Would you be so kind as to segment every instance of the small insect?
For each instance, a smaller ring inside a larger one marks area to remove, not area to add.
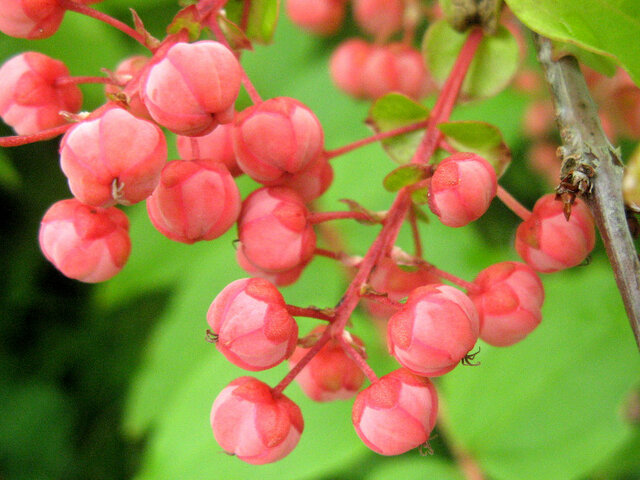
[[[564,204],[563,210],[566,219],[569,220],[571,213],[571,208],[575,201],[576,197],[591,193],[593,188],[592,179],[595,175],[595,171],[593,167],[586,163],[579,163],[574,169],[570,169],[561,179],[560,183],[556,188],[556,199],[561,199]],[[574,161],[566,162],[564,166],[566,167],[568,162],[572,166],[579,162]],[[565,167],[563,170],[567,170]]]

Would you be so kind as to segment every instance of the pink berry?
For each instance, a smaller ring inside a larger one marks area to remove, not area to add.
[[[256,267],[264,271],[276,273],[291,270],[308,262],[315,252],[316,238],[312,225],[308,221],[308,211],[301,197],[292,190],[284,187],[265,187],[255,191],[244,201],[242,210],[238,223],[238,236],[240,240],[240,247],[247,260]]]
[[[264,271],[254,266],[245,256],[241,247],[236,250],[236,259],[239,266],[248,273],[253,276],[263,278],[278,286],[287,286],[296,282],[299,278],[306,265],[304,264],[282,272],[274,273]]]
[[[210,421],[215,439],[226,452],[234,455],[244,462],[257,465],[274,462],[288,455],[296,447],[304,427],[304,423],[299,407],[283,394],[274,394],[269,386],[252,377],[242,377],[233,381],[219,393],[213,404],[210,416]]]
[[[233,133],[233,142],[238,164],[245,173],[258,182],[273,185],[310,166],[321,155],[324,140],[323,131],[319,121],[310,109],[297,100],[287,97],[280,97],[267,100],[244,110],[235,117]]]
[[[418,51],[404,44],[397,43],[393,44],[372,47],[361,71],[361,83],[364,96],[371,99],[375,99],[392,92],[398,92],[415,99],[421,98],[427,92],[427,75],[423,57]]]
[[[141,96],[153,119],[173,132],[181,135],[196,136],[207,134],[219,124],[231,123],[234,115],[234,104],[241,85],[241,68],[236,58],[230,50],[218,42],[205,40],[190,44],[184,43],[173,44],[164,54],[152,60],[152,65],[146,73],[141,82]]]
[[[154,226],[163,234],[173,240],[189,244],[198,241],[215,239],[222,235],[233,226],[239,216],[241,205],[240,193],[230,173],[222,163],[211,160],[177,160],[167,163],[162,172],[160,182],[147,201],[148,214]]]
[[[424,285],[436,283],[441,283],[440,278],[427,269],[406,270],[396,264],[393,260],[388,257],[383,257],[379,262],[369,279],[370,286],[377,292],[387,295],[390,300],[397,301],[407,297],[414,289]],[[372,300],[365,300],[366,309],[373,315],[380,318],[387,319],[393,315],[397,310],[391,306]]]
[[[354,17],[359,26],[366,32],[378,38],[386,39],[401,28],[403,19],[405,5],[403,0],[354,0],[353,4],[354,12]]]
[[[211,133],[197,137],[191,137],[178,135],[176,143],[178,151],[182,159],[188,160],[201,159],[209,159],[221,162],[227,167],[232,176],[236,177],[242,174],[242,172],[237,164],[235,153],[233,149],[232,134],[233,124],[227,124],[216,127]]]
[[[316,161],[305,169],[281,181],[279,185],[290,188],[298,193],[305,203],[309,203],[318,198],[325,193],[333,181],[334,175],[333,169],[329,162],[323,156],[319,156]]]
[[[331,57],[329,66],[330,70],[331,78],[338,88],[348,94],[357,98],[366,98],[363,86],[362,77],[362,70],[368,58],[373,47],[362,39],[349,39],[341,44],[334,52]]]
[[[474,346],[479,336],[479,317],[473,302],[462,292],[450,286],[439,284],[432,284],[417,288],[411,292],[405,305],[390,318],[387,331],[387,338],[390,353],[397,359],[400,364],[419,375],[430,376],[440,376],[452,370]]]
[[[549,273],[572,267],[582,263],[594,247],[595,239],[594,220],[587,206],[580,200],[576,200],[572,207],[570,219],[566,220],[563,210],[563,202],[555,199],[555,194],[547,194],[540,198],[534,206],[531,216],[519,226],[516,233],[515,248],[524,261],[535,270],[544,273]]]
[[[147,120],[152,120],[148,111],[141,98],[139,88],[135,88],[130,92],[124,93],[123,88],[129,86],[130,82],[134,81],[146,66],[149,64],[150,58],[141,55],[137,55],[125,59],[118,65],[113,73],[118,80],[124,82],[124,87],[119,87],[115,85],[109,84],[105,87],[105,92],[107,96],[111,96],[118,100],[123,96],[126,107],[130,113],[139,118]]]
[[[448,157],[438,165],[432,177],[429,192],[429,206],[432,212],[439,217],[443,224],[452,227],[461,227],[481,217],[488,208],[497,191],[497,182],[494,168],[483,158],[473,153],[457,153]]]
[[[161,172],[167,160],[167,145],[162,131],[151,122],[135,117],[124,109],[116,107],[107,107],[96,112],[86,120],[74,125],[64,136],[60,145],[60,157],[61,167],[68,180],[71,191],[81,202],[91,205],[105,207],[119,203],[125,205],[135,204],[147,198],[158,184]]]
[[[57,0],[0,0],[0,32],[13,37],[31,39],[41,39],[49,37],[56,32],[64,16],[65,9],[59,5]]]
[[[333,339],[324,345],[295,378],[307,396],[318,403],[351,398],[357,393],[364,381],[364,374],[358,366],[345,352],[340,343]],[[297,362],[303,358],[310,348],[297,347],[289,361],[290,367],[293,368]],[[326,326],[320,326],[311,331],[319,336],[324,332]],[[353,336],[353,340],[357,345],[362,346],[362,341],[357,337]]]
[[[481,271],[474,281],[479,290],[469,291],[469,296],[474,303],[478,311],[480,319],[480,338],[491,345],[498,346],[506,346],[511,345],[523,339],[538,326],[541,320],[541,309],[544,298],[543,286],[535,271],[527,265],[519,262],[502,262],[491,266]]]
[[[57,202],[51,206],[42,220],[39,233],[40,248],[47,259],[62,273],[67,277],[90,283],[105,281],[117,274],[123,267],[129,256],[131,244],[128,232],[129,224],[126,214],[114,207],[103,209],[86,205],[73,198]]]
[[[337,32],[342,24],[345,15],[346,5],[346,0],[287,0],[286,4],[287,8],[287,13],[292,22],[298,26],[306,30],[319,35],[331,35]]]
[[[234,281],[222,290],[212,303],[207,314],[207,321],[213,333],[217,336],[216,345],[218,349],[231,363],[247,370],[255,371],[268,369],[280,363],[291,355],[295,348],[298,337],[298,327],[294,319],[288,312],[283,297],[274,285],[265,279],[257,278],[248,278]]]
[[[426,443],[436,423],[438,405],[437,393],[434,386],[427,378],[419,377],[406,369],[401,368],[384,376],[357,395],[353,406],[352,420],[359,438],[371,449],[382,455],[398,455]]]
[[[72,84],[58,85],[58,81],[69,76],[69,71],[64,64],[45,55],[35,52],[25,52],[10,59],[0,67],[0,115],[5,123],[13,127],[18,135],[28,135],[64,124],[66,120],[60,115],[60,111],[77,112],[82,104],[82,93],[77,86]]]

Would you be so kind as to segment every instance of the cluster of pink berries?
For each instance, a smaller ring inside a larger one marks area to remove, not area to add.
[[[472,351],[479,338],[494,346],[509,346],[525,338],[540,322],[544,291],[536,272],[553,272],[582,263],[595,243],[593,220],[586,206],[577,199],[567,220],[563,203],[545,195],[529,213],[498,186],[495,168],[477,153],[456,152],[425,171],[429,210],[446,226],[457,228],[481,218],[497,195],[524,218],[516,234],[516,249],[525,262],[501,262],[482,270],[473,282],[466,282],[425,262],[421,252],[412,257],[394,249],[395,236],[408,214],[410,185],[403,189],[388,212],[314,212],[310,203],[325,192],[334,178],[320,122],[307,106],[288,96],[261,101],[250,84],[235,53],[224,44],[209,40],[188,43],[185,32],[178,32],[152,47],[153,56],[128,58],[108,78],[107,103],[90,114],[78,114],[82,97],[64,64],[32,51],[16,56],[0,67],[0,116],[21,135],[37,135],[48,129],[66,129],[60,144],[60,164],[74,198],[55,203],[43,217],[39,241],[45,256],[66,276],[88,282],[106,281],[123,268],[131,249],[126,215],[114,205],[133,205],[146,199],[149,218],[158,231],[173,241],[188,243],[217,239],[237,223],[237,261],[253,278],[237,279],[220,292],[208,309],[209,335],[222,355],[235,365],[249,371],[262,371],[289,360],[290,373],[274,388],[250,376],[234,380],[216,397],[210,415],[214,436],[224,450],[251,464],[263,464],[281,459],[295,447],[305,426],[300,409],[281,392],[295,378],[310,399],[321,402],[355,397],[352,418],[356,433],[369,448],[383,455],[397,455],[426,443],[437,421],[438,399],[432,379],[474,359]],[[418,99],[426,92],[426,72],[422,56],[406,43],[382,43],[406,24],[411,1],[355,0],[355,18],[364,31],[376,36],[377,45],[350,39],[335,52],[330,67],[338,86],[356,97],[375,98],[393,90]],[[293,284],[316,255],[326,255],[356,270],[352,284],[335,310],[289,306],[277,287]],[[92,2],[11,0],[9,9],[0,13],[0,31],[38,39],[54,32],[64,11]],[[382,234],[363,259],[317,249],[315,223],[347,217],[382,224]],[[402,367],[379,379],[367,364],[362,341],[345,330],[349,316],[361,299],[375,316],[388,319],[385,329],[389,352]],[[320,34],[334,31],[344,15],[345,0],[288,1],[289,15]],[[223,2],[202,1],[202,23],[215,28]],[[244,173],[261,185],[243,200],[233,178]],[[301,339],[295,315],[327,321]],[[176,134],[180,159],[167,162],[167,144],[161,126]],[[243,82],[254,104],[236,113],[235,102]],[[437,145],[440,137],[434,121],[425,134]],[[439,102],[456,97],[459,92],[448,90]],[[467,291],[443,284],[445,279]],[[361,391],[366,377],[372,384]],[[447,111],[437,104],[434,113]]]

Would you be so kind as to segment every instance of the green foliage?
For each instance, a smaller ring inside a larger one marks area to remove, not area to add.
[[[389,191],[393,192],[397,191],[406,186],[411,185],[427,177],[427,174],[423,166],[414,164],[399,167],[395,169],[384,178],[383,183],[384,187]]]
[[[271,43],[275,30],[278,19],[280,0],[253,0],[247,4],[250,6],[248,12],[244,12],[246,2],[239,0],[231,0],[226,3],[225,8],[228,19],[243,29],[250,40],[263,44]],[[246,29],[244,28],[243,19],[246,21]]]

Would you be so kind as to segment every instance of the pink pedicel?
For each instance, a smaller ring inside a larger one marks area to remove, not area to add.
[[[60,157],[61,167],[68,180],[70,189],[74,196],[84,203],[95,206],[108,207],[117,203],[125,205],[135,204],[147,198],[158,184],[161,172],[167,160],[167,145],[162,131],[153,123],[136,117],[122,108],[108,106],[96,112],[86,120],[74,125],[63,137],[60,146]]]
[[[367,33],[377,38],[386,39],[401,28],[405,9],[404,0],[353,0],[353,12],[356,23]]]
[[[437,394],[434,385],[426,378],[418,376],[403,367],[383,377],[358,394],[353,405],[352,420],[358,436],[372,450],[382,455],[399,455],[426,443],[436,423],[438,404]]]
[[[245,173],[258,182],[268,185],[275,185],[288,177],[305,169],[318,159],[324,146],[324,137],[322,128],[317,118],[309,108],[295,99],[287,97],[277,97],[250,107],[237,114],[234,124],[233,135],[233,142],[238,164]]]
[[[400,364],[417,374],[430,377],[443,375],[453,369],[473,348],[478,338],[480,325],[477,310],[467,295],[452,286],[433,284],[420,287],[412,291],[405,305],[389,319],[387,334],[389,351],[397,359]]]
[[[152,65],[147,71],[141,81],[141,95],[144,103],[153,119],[176,134],[190,136],[200,136],[209,133],[219,124],[231,123],[234,117],[234,104],[241,85],[241,67],[233,53],[219,42],[205,40],[193,43],[178,43],[172,46],[158,58],[152,59]]]
[[[0,32],[13,37],[29,39],[42,39],[52,36],[57,30],[64,16],[66,10],[58,4],[58,0],[0,0]]]
[[[295,348],[298,337],[298,327],[294,319],[288,312],[283,297],[274,285],[262,278],[248,278],[234,281],[222,290],[211,304],[207,314],[207,320],[212,332],[216,337],[216,347],[233,364],[250,371],[256,371],[268,369],[280,363],[291,355]]]
[[[337,32],[340,28],[344,20],[346,9],[346,0],[287,0],[286,5],[288,16],[294,24],[312,33],[320,35],[331,35]]]
[[[232,176],[237,177],[243,173],[237,164],[235,153],[233,149],[232,134],[232,124],[227,124],[216,127],[211,133],[199,137],[177,136],[176,143],[179,154],[182,159],[187,160],[205,159],[218,161],[223,163],[228,169]]]
[[[82,94],[79,88],[74,84],[58,85],[59,80],[69,77],[69,71],[63,63],[37,52],[25,52],[10,59],[0,67],[0,116],[5,123],[13,128],[18,135],[29,135],[64,124],[66,120],[59,112],[64,111],[74,113],[80,109],[82,104]]]
[[[491,345],[498,346],[509,346],[522,340],[537,327],[541,320],[541,309],[544,299],[544,292],[542,283],[533,269],[527,265],[519,262],[508,261],[495,264],[481,271],[473,282],[479,289],[469,292],[469,296],[474,303],[478,311],[480,320],[480,338]]]
[[[563,209],[563,202],[555,199],[555,194],[547,194],[540,198],[534,206],[531,216],[519,226],[516,232],[515,248],[524,261],[536,271],[546,273],[551,273],[581,264],[593,249],[595,244],[595,230],[593,216],[583,201],[576,199],[571,210],[570,220],[566,220]]]
[[[316,242],[315,232],[308,220],[309,212],[300,196],[293,190],[283,187],[265,187],[253,192],[244,202],[238,225],[239,246],[248,261],[256,267],[266,272],[277,273],[293,269],[308,262],[314,254]]]
[[[306,265],[304,264],[282,272],[274,273],[264,271],[254,266],[245,256],[241,247],[236,250],[236,259],[239,266],[245,271],[253,276],[263,278],[280,287],[290,285],[296,282],[299,278]]]
[[[176,160],[168,163],[163,169],[159,183],[147,201],[147,210],[152,223],[161,233],[173,240],[188,244],[204,240],[212,240],[221,236],[233,226],[239,215],[241,207],[241,199],[239,191],[230,173],[222,163],[211,160]]]
[[[437,215],[443,224],[452,227],[461,227],[481,217],[488,208],[497,191],[497,182],[494,168],[483,158],[476,154],[468,153],[456,153],[443,160],[437,167],[432,177],[429,190],[429,206],[432,212]]]
[[[296,447],[304,427],[302,415],[298,406],[283,394],[274,395],[271,388],[263,382],[251,377],[242,377],[233,381],[219,393],[213,404],[210,416],[210,421],[215,439],[225,451],[250,464],[260,465],[277,461],[289,454]]]
[[[127,261],[131,248],[128,219],[123,212],[114,207],[103,209],[86,205],[73,198],[57,202],[49,208],[42,220],[39,233],[40,248],[47,259],[65,276],[88,283],[102,282],[111,278],[121,270]]]
[[[351,398],[356,394],[363,384],[365,376],[355,361],[350,358],[337,340],[331,338],[318,352],[308,364],[296,375],[296,380],[307,396],[316,402],[326,402]],[[291,368],[304,357],[311,347],[303,348],[298,346],[288,361]],[[315,328],[311,333],[319,338],[327,327],[322,325]],[[363,344],[359,337],[352,336],[353,342],[361,348]]]

